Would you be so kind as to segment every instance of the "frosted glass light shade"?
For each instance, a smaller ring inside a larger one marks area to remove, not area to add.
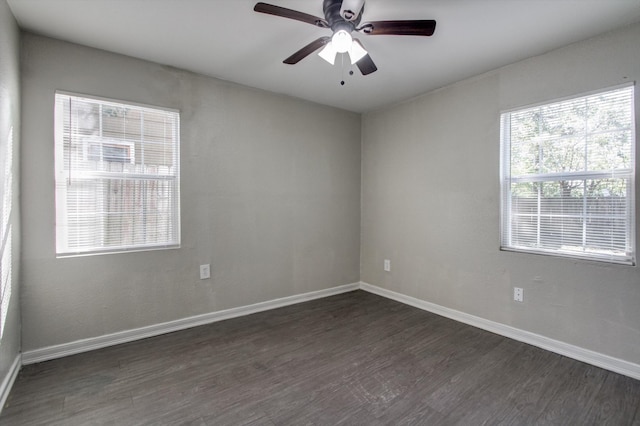
[[[364,57],[368,53],[363,47],[357,40],[353,40],[351,47],[349,50],[349,54],[352,66],[354,64]]]
[[[332,40],[336,38],[334,33],[334,36],[318,54],[322,58],[334,66],[337,53],[348,53],[349,55],[351,64],[354,64],[364,57],[368,53],[360,43],[356,40],[352,40],[350,35],[346,32],[342,31],[347,35],[350,41],[349,47],[345,50],[341,50],[336,47],[336,43]]]
[[[333,34],[331,41],[337,53],[345,53],[351,48],[352,42],[352,37],[346,30],[340,30]]]
[[[334,47],[332,42],[330,41],[318,54],[319,56],[328,62],[332,65],[334,65],[337,52]]]

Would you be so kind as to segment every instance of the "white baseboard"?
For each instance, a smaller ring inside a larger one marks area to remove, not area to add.
[[[361,282],[360,289],[445,317],[513,339],[565,356],[636,379],[640,380],[640,365],[583,348],[496,322],[462,312],[396,292]]]
[[[22,364],[26,365],[93,350],[211,323],[317,299],[360,289],[445,317],[550,351],[562,355],[640,380],[640,365],[536,334],[439,305],[366,283],[360,282],[244,306],[195,316],[168,322],[81,340],[24,352],[21,357],[17,357],[11,371],[3,381],[0,390],[0,400],[3,404]]]
[[[354,283],[331,288],[277,299],[240,307],[223,310],[139,328],[76,341],[23,352],[22,357],[22,364],[25,365],[54,359],[141,339],[233,318],[326,297],[360,289],[360,283]]]
[[[2,381],[0,385],[0,414],[3,409],[13,385],[16,379],[20,369],[21,365],[21,356],[19,353],[16,357],[7,374]]]

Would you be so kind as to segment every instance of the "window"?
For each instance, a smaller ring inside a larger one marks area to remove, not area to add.
[[[179,188],[179,114],[175,111],[57,92],[55,98],[55,163],[56,195],[56,252],[58,256],[178,247],[180,243]]]
[[[501,188],[502,194],[501,217],[501,248],[505,249],[607,261],[635,265],[635,181],[634,86],[625,87],[501,114]]]
[[[13,204],[14,194],[13,190],[14,182],[14,165],[16,161],[13,154],[14,144],[14,136],[13,127],[10,127],[7,139],[4,144],[0,144],[2,150],[4,175],[0,184],[0,197],[2,218],[2,222],[0,226],[0,341],[4,333],[12,294],[13,264],[13,252],[15,248],[13,244],[12,235],[13,230],[12,217],[15,213],[13,210]]]

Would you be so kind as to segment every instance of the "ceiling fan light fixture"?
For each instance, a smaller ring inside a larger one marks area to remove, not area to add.
[[[345,52],[349,54],[350,61],[352,65],[357,63],[361,59],[368,54],[368,53],[361,44],[357,40],[353,40],[348,50]],[[320,57],[332,65],[335,65],[335,60],[339,51],[337,51],[333,42],[329,41],[325,46],[318,54]]]
[[[333,34],[332,39],[332,43],[334,48],[336,52],[341,53],[345,53],[349,51],[352,45],[353,40],[351,36],[348,31],[342,30],[338,30]]]
[[[337,56],[337,52],[331,41],[329,41],[326,45],[318,54],[321,58],[328,62],[332,65],[334,65],[336,56]]]
[[[361,59],[369,53],[364,49],[364,48],[357,40],[353,40],[351,47],[349,50],[349,55],[351,62],[352,65],[355,64]]]

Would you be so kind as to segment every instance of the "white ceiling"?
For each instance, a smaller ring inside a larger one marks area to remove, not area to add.
[[[401,101],[474,75],[584,39],[640,20],[640,0],[367,0],[363,20],[436,19],[437,27],[433,37],[359,35],[378,68],[377,72],[363,77],[356,68],[353,76],[348,75],[349,66],[343,69],[339,57],[333,67],[314,54],[295,65],[285,65],[281,61],[306,44],[330,31],[297,21],[253,12],[254,0],[7,0],[21,28],[40,34],[181,68],[241,84],[358,112],[368,111]],[[266,2],[322,17],[322,0],[272,0]]]

